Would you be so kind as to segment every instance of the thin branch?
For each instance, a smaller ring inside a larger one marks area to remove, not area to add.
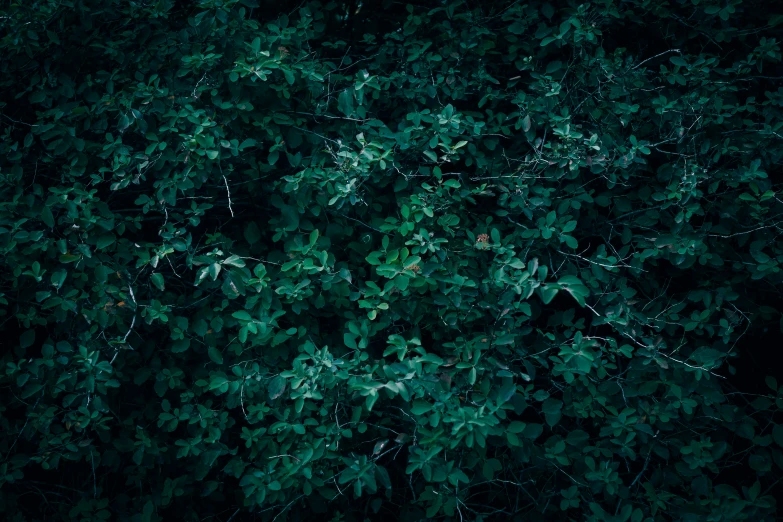
[[[644,60],[630,70],[634,70],[641,66],[645,63],[658,57],[662,56],[662,55],[674,52],[678,53],[682,52],[678,49],[672,49],[665,51]]]
[[[703,367],[697,366],[692,365],[684,361],[675,358],[661,352],[658,352],[658,354],[666,358],[684,365],[688,367],[693,369],[697,369],[705,372],[709,374],[722,379],[726,379],[726,377],[722,376],[711,371]]]
[[[737,236],[751,233],[756,231],[774,227],[775,227],[781,222],[777,222],[772,224],[759,227],[744,232],[740,232],[728,235],[714,234],[707,234],[708,237],[717,237],[725,239]]]
[[[132,319],[132,322],[128,330],[124,336],[123,339],[124,342],[127,342],[127,339],[134,327],[136,318],[136,317],[135,313]]]
[[[329,138],[328,138],[317,133],[303,128],[297,127],[292,127],[300,131],[307,133],[312,134],[322,139],[323,140],[331,142],[341,147],[341,143],[333,139]]]
[[[6,455],[5,462],[9,459],[12,452],[18,441],[22,435],[30,419],[29,414],[22,428],[16,438],[14,442],[9,449]],[[32,410],[36,410],[35,409],[40,400],[40,396],[39,398],[33,406]]]
[[[558,466],[552,462],[551,464],[562,473],[576,484],[583,487],[586,487],[586,485],[580,482],[573,478],[573,477],[563,470]]]
[[[272,520],[272,522],[274,522],[279,517],[292,505],[297,501],[303,497],[305,495],[301,495],[295,498],[284,507],[282,511],[275,516]]]
[[[93,479],[94,493],[94,498],[97,498],[97,480],[96,476],[94,460],[94,456],[92,451],[90,451],[91,462]]]
[[[557,252],[567,256],[575,257],[592,264],[611,269],[616,268],[634,268],[629,265],[612,265],[600,263],[584,257],[577,254],[573,254],[569,253],[556,249]],[[646,270],[638,269],[644,272]]]
[[[642,469],[640,472],[635,478],[630,485],[629,488],[634,486],[638,480],[642,477],[646,470],[648,466],[650,460],[651,454],[652,451],[650,451],[647,456]]]
[[[223,174],[223,178],[227,192],[228,200],[228,207],[230,211],[232,217],[234,217],[234,213],[233,213],[231,197],[229,186],[226,178]]]
[[[599,313],[592,307],[589,304],[585,303],[585,307],[586,305],[596,316],[601,317],[600,313]]]
[[[388,236],[392,236],[392,234],[382,231],[363,222],[357,219],[337,212],[328,211],[333,214],[344,218],[350,220],[354,221],[370,229],[380,233]]]
[[[362,122],[368,121],[365,119],[361,119],[346,117],[334,116],[326,114],[318,114],[306,112],[294,111],[287,111],[294,114],[312,116],[313,118],[317,118],[336,119],[350,121]]]
[[[40,126],[37,124],[30,124],[21,121],[15,120],[4,114],[0,113],[0,116],[2,116],[12,122],[30,127],[35,127]]]

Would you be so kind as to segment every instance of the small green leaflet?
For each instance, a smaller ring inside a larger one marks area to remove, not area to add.
[[[150,277],[150,278],[152,282],[159,290],[163,291],[164,289],[164,278],[162,274],[158,273],[153,273]]]
[[[279,398],[284,392],[286,388],[286,381],[283,377],[278,375],[271,380],[267,388],[267,392],[271,401],[272,400]]]

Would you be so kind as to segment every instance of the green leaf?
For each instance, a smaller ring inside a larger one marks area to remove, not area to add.
[[[422,415],[432,410],[432,405],[425,401],[417,399],[413,403],[411,407],[411,413],[414,415]]]
[[[353,95],[353,89],[344,89],[338,97],[338,109],[346,116],[350,116],[354,113],[353,104],[354,100]]]
[[[578,249],[578,241],[573,237],[569,235],[564,234],[562,235],[561,236],[561,240],[570,248],[574,250]]]
[[[670,58],[670,62],[675,65],[677,66],[686,67],[687,63],[684,59],[679,56],[673,56],[671,57]]]
[[[543,425],[533,423],[535,424],[527,424],[523,432],[523,435],[530,440],[534,440],[538,438],[543,432]]]
[[[172,344],[171,353],[182,353],[188,350],[190,346],[190,339],[186,338],[174,342]]]
[[[288,231],[296,231],[299,227],[300,215],[298,211],[294,207],[286,206],[281,209],[282,216],[284,217],[286,225],[285,229]]]
[[[25,349],[33,345],[34,341],[35,343],[36,334],[34,330],[27,330],[22,333],[19,339],[20,348]]]
[[[223,364],[223,356],[221,352],[216,348],[211,345],[208,349],[208,355],[211,360],[217,364]]]
[[[232,255],[223,260],[222,264],[225,265],[238,268],[242,268],[246,266],[245,261],[236,255]]]
[[[245,149],[255,146],[257,143],[256,139],[249,138],[247,139],[246,139],[239,145],[238,150],[242,151]]]
[[[772,433],[775,443],[782,447],[783,447],[783,424],[776,424],[773,428]]]
[[[522,422],[518,421],[512,421],[507,428],[510,433],[518,434],[523,432],[526,428],[526,424]]]
[[[252,321],[252,316],[247,312],[243,310],[233,312],[232,317],[233,317],[239,320],[244,321]]]
[[[102,250],[114,244],[115,240],[115,236],[112,234],[103,234],[98,237],[96,241],[96,249]]]
[[[545,72],[545,74],[551,74],[561,69],[562,67],[562,63],[561,61],[555,60],[556,61],[549,62],[546,67]]]
[[[758,480],[754,482],[754,484],[749,488],[748,493],[748,497],[751,502],[755,501],[760,493],[761,491],[761,484]]]
[[[122,114],[119,120],[117,129],[121,132],[127,129],[130,125],[130,119],[124,114]]]
[[[267,392],[270,400],[274,400],[282,396],[286,388],[286,380],[282,377],[278,375],[271,380],[267,388]]]
[[[564,275],[558,280],[557,284],[564,286],[571,286],[573,285],[584,286],[582,282],[578,277],[570,275]]]
[[[552,414],[560,412],[563,406],[563,402],[555,399],[550,398],[545,400],[542,404],[542,412],[546,414]]]
[[[50,228],[54,227],[54,218],[53,214],[51,210],[48,206],[43,206],[41,213],[41,218],[44,223]]]
[[[543,304],[548,304],[552,301],[559,291],[559,289],[554,287],[546,286],[547,285],[539,287],[539,291],[542,299]]]
[[[254,221],[250,221],[246,226],[244,230],[244,236],[249,244],[253,245],[259,242],[261,238],[261,232],[258,226]]]
[[[158,273],[153,273],[150,277],[150,278],[152,282],[159,290],[163,291],[164,289],[164,278],[162,274]]]

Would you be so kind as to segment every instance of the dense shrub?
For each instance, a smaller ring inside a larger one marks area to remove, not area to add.
[[[588,3],[487,1],[281,3],[250,0],[42,0],[2,4],[0,41],[0,321],[3,338],[0,415],[0,512],[6,521],[61,520],[442,520],[706,521],[773,520],[783,472],[783,394],[771,359],[781,347],[783,95],[778,5],[758,0],[596,0]]]

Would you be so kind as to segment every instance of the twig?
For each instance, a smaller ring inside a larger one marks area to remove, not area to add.
[[[759,495],[761,497],[765,496],[768,492],[772,490],[782,479],[783,481],[783,477],[781,477],[767,488],[766,488],[764,492]]]
[[[199,80],[194,88],[192,93],[192,97],[195,99],[199,98],[200,94],[196,92],[199,86],[205,78],[206,77],[206,73],[204,73],[200,80]]]
[[[726,379],[726,377],[722,376],[711,371],[703,367],[697,366],[692,365],[686,362],[672,357],[668,355],[658,351],[658,354],[666,358],[684,365],[690,368],[699,370],[707,372],[709,374],[722,379]]]
[[[636,483],[642,476],[645,472],[648,466],[651,455],[652,449],[648,454],[645,461],[642,469],[632,482],[628,488],[633,487]]]
[[[344,495],[344,494],[339,486],[339,485],[335,477],[332,477],[333,483],[334,481],[335,486],[338,491],[338,495],[337,495],[331,499],[333,500],[338,496]]]
[[[176,277],[181,279],[181,277],[176,271],[169,257],[170,256],[166,256],[166,259],[170,265],[174,274]]]
[[[742,334],[738,337],[732,345],[731,349],[728,351],[724,357],[724,359],[728,357],[734,349],[737,343],[747,332],[751,325],[751,321],[744,312],[743,312],[732,303],[728,303],[747,320],[747,324],[745,329]]]
[[[780,222],[776,222],[775,224],[767,225],[743,232],[740,232],[728,235],[712,234],[707,234],[708,237],[717,237],[725,239],[754,232],[760,230],[768,228],[776,227]]]
[[[377,232],[384,234],[388,236],[392,236],[392,234],[385,232],[382,231],[363,222],[355,218],[339,213],[331,211],[328,211],[331,213],[339,216],[356,222],[361,224],[366,227]]]
[[[125,343],[127,339],[133,329],[133,328],[135,324],[136,316],[135,313],[132,319],[132,322],[128,330],[124,336],[123,339],[123,340]]]
[[[232,217],[234,217],[234,213],[233,213],[231,197],[229,186],[226,178],[224,174],[223,176],[224,182],[226,187],[228,199],[228,207],[230,211]]]
[[[525,488],[520,483],[507,480],[498,479],[494,479],[494,480],[486,482],[492,483],[497,482],[502,483],[511,484],[519,488],[528,495],[529,498],[533,501],[535,505],[538,505],[538,502],[535,497],[533,497],[531,493]]]
[[[592,307],[589,304],[585,303],[585,307],[586,305],[596,316],[601,317],[600,313],[599,313]]]
[[[7,455],[5,460],[9,459],[12,452],[19,439],[22,435],[30,419],[29,414],[22,428],[16,438],[14,442],[9,449],[6,455]],[[40,400],[40,396],[34,405],[32,409],[33,411],[36,407]]]
[[[272,522],[273,522],[281,515],[293,504],[304,496],[305,495],[300,495],[287,504],[280,513],[277,514],[272,520]]]
[[[4,114],[0,113],[0,115],[9,120],[12,122],[30,127],[35,127],[40,126],[37,124],[30,124],[20,121],[14,119]]]
[[[320,115],[312,113],[296,111],[288,111],[294,114],[304,115],[311,116],[315,118],[338,119],[343,120],[360,122],[364,122],[367,120],[347,117],[332,116],[327,114],[322,114]]]
[[[127,343],[127,339],[130,334],[132,331],[135,324],[136,316],[135,314],[134,314],[131,325],[123,338],[123,342],[128,345],[131,349],[133,349],[131,345]],[[113,364],[119,352],[119,348],[117,348],[110,362],[110,365]]]
[[[636,69],[645,63],[656,58],[668,53],[674,52],[678,53],[682,52],[678,49],[672,49],[665,51],[644,60],[631,69],[631,70],[635,70]]]
[[[331,142],[339,146],[343,145],[339,142],[333,139],[325,137],[315,132],[305,129],[298,127],[292,127],[300,131],[315,135],[323,140]]]
[[[97,481],[96,477],[94,460],[94,456],[92,451],[90,451],[91,462],[93,479],[94,491],[94,498],[97,498]]]
[[[246,419],[247,420],[249,421],[244,405],[244,392],[245,380],[243,377],[243,382],[240,391],[240,396],[241,408]]]
[[[572,476],[567,473],[558,466],[552,462],[552,465],[562,473],[565,475],[574,482],[574,483],[583,487],[586,485],[582,483],[573,478]]]
[[[136,310],[137,304],[133,290],[131,282],[129,280],[129,292],[132,300],[134,304],[134,315],[130,326],[123,338],[123,342],[133,349],[131,345],[127,343],[127,339],[132,331],[134,327],[136,318]],[[116,358],[119,352],[118,348],[110,362],[111,365]]]
[[[584,257],[577,254],[573,254],[556,249],[557,252],[567,256],[574,257],[578,258],[589,263],[599,266],[611,269],[618,268],[634,268],[629,265],[611,265],[600,263]]]
[[[277,455],[273,456],[267,458],[270,459],[272,459],[285,457],[289,457],[293,459],[298,462],[300,462],[300,459],[299,459],[293,455],[289,454],[279,454],[281,455]]]

